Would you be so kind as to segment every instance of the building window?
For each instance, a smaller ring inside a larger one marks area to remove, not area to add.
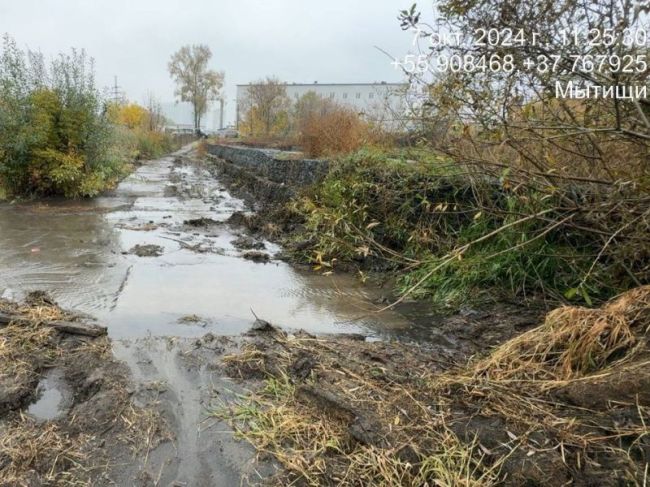
[[[348,94],[347,93],[343,93],[342,97],[344,98],[342,99],[346,99],[348,98]]]
[[[356,93],[356,98],[359,99],[361,98],[361,93]]]
[[[335,93],[333,92],[330,93],[330,98],[334,98],[335,97]]]
[[[369,99],[373,99],[374,97],[374,93],[370,93],[369,95]]]

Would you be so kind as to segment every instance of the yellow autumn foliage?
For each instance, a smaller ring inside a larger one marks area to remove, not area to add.
[[[108,106],[108,116],[110,121],[115,124],[124,126],[130,129],[143,128],[148,121],[149,113],[147,109],[135,103],[119,104],[113,103]]]

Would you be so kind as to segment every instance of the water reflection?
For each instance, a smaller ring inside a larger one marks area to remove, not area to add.
[[[6,288],[24,292],[37,289],[47,290],[63,305],[91,313],[109,326],[111,337],[122,338],[155,335],[195,336],[210,331],[223,334],[237,334],[248,329],[254,319],[252,311],[267,320],[288,328],[303,329],[316,333],[337,332],[362,332],[388,336],[397,335],[411,325],[400,314],[390,312],[359,319],[374,309],[369,292],[349,276],[326,277],[298,270],[282,262],[260,264],[241,259],[241,252],[230,243],[239,236],[239,230],[224,224],[208,228],[190,228],[183,221],[203,217],[223,222],[235,211],[244,209],[243,202],[233,197],[202,168],[176,165],[171,157],[143,165],[121,184],[113,195],[83,202],[53,201],[0,206],[0,293]],[[127,253],[136,244],[156,244],[164,250],[160,257],[138,257]],[[194,315],[202,317],[201,324],[179,324],[179,317]],[[267,250],[272,253],[279,249],[266,241]],[[190,249],[197,246],[208,251],[198,252]]]

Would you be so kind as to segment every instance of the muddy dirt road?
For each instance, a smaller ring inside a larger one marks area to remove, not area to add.
[[[350,322],[370,309],[377,309],[370,302],[375,296],[349,276],[324,277],[272,259],[280,249],[270,243],[242,237],[244,229],[223,224],[235,211],[245,211],[244,202],[230,196],[223,186],[202,168],[173,162],[175,155],[146,163],[120,184],[114,194],[89,201],[50,201],[0,206],[0,294],[18,297],[33,289],[47,290],[61,305],[91,314],[107,325],[113,339],[153,336],[198,336],[210,331],[220,334],[236,335],[248,329],[253,319],[251,308],[261,317],[289,328],[299,328],[314,332],[361,332],[371,335],[390,335],[408,327],[408,322],[396,314]],[[270,263],[262,264],[242,257],[254,257],[257,253],[270,255]],[[200,319],[182,319],[189,316]]]
[[[505,303],[438,318],[431,315],[428,303],[410,303],[399,312],[371,313],[386,302],[371,285],[363,286],[347,275],[321,275],[280,261],[281,249],[238,226],[248,208],[187,151],[144,164],[108,196],[85,202],[54,201],[0,205],[0,486],[158,486],[303,485],[432,485],[437,478],[452,479],[444,485],[461,485],[471,469],[481,486],[508,480],[504,485],[645,485],[647,481],[647,338],[650,289],[640,288],[598,310],[563,307],[541,318],[538,310]],[[92,315],[108,328],[98,335]],[[565,357],[572,365],[557,367],[556,356]]]
[[[143,164],[110,195],[90,201],[56,201],[21,203],[0,206],[0,295],[17,300],[34,289],[47,291],[61,306],[88,313],[108,327],[115,357],[127,364],[134,383],[133,401],[137,405],[161,411],[173,440],[142,450],[134,461],[126,458],[107,469],[106,480],[121,485],[238,485],[244,480],[254,481],[273,472],[274,465],[255,462],[253,448],[235,440],[226,424],[209,418],[215,400],[226,401],[243,392],[242,386],[225,377],[217,358],[237,350],[240,342],[236,337],[249,329],[255,320],[252,312],[291,331],[301,329],[314,333],[361,333],[370,337],[397,336],[409,328],[409,321],[396,313],[385,313],[374,318],[356,319],[374,308],[377,296],[348,276],[320,276],[310,271],[297,269],[274,258],[281,249],[269,242],[256,240],[227,222],[234,212],[247,211],[243,202],[235,198],[201,166],[180,162],[187,149],[177,154]],[[74,402],[72,389],[61,374],[53,370],[39,383],[39,398],[26,411],[41,422],[63,417]]]

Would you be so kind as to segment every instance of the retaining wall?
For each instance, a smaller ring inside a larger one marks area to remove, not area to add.
[[[211,155],[252,173],[257,176],[279,184],[283,184],[295,188],[311,185],[320,181],[325,177],[329,169],[329,162],[324,160],[304,159],[290,159],[290,153],[269,149],[260,149],[237,146],[208,144],[207,151]]]

